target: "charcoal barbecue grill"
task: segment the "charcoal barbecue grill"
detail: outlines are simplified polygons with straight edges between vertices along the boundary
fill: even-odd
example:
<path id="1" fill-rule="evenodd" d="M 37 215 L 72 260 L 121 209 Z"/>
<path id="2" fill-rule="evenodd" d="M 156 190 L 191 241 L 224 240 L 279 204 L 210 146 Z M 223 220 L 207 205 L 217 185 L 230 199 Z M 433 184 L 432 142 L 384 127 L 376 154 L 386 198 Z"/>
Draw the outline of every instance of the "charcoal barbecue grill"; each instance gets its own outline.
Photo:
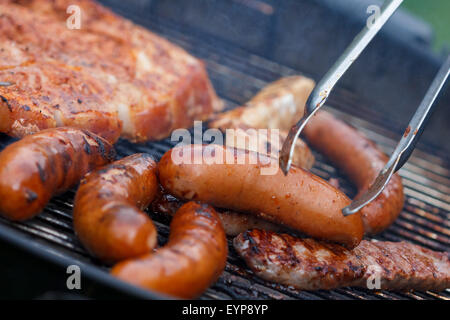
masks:
<path id="1" fill-rule="evenodd" d="M 227 108 L 233 108 L 243 103 L 264 86 L 277 78 L 300 73 L 318 80 L 321 76 L 308 70 L 301 70 L 269 57 L 264 53 L 259 54 L 257 44 L 253 49 L 202 31 L 194 23 L 180 22 L 165 15 L 167 8 L 159 6 L 159 1 L 133 1 L 125 2 L 111 0 L 102 2 L 112 7 L 115 11 L 165 37 L 205 61 L 211 78 L 219 96 L 225 101 Z M 374 238 L 379 240 L 396 241 L 408 241 L 434 250 L 448 251 L 450 246 L 450 161 L 445 149 L 420 142 L 411 159 L 399 172 L 403 179 L 406 199 L 403 211 L 393 225 Z M 87 253 L 75 235 L 72 225 L 72 212 L 75 189 L 52 199 L 42 214 L 26 222 L 11 222 L 0 217 L 0 239 L 10 245 L 41 261 L 64 268 L 72 264 L 80 265 L 82 272 L 94 287 L 101 287 L 129 297 L 150 298 L 165 298 L 158 294 L 131 286 L 109 276 L 107 267 Z M 303 291 L 267 282 L 255 276 L 233 249 L 229 238 L 230 250 L 226 269 L 218 281 L 202 295 L 201 299 L 439 299 L 450 300 L 450 290 L 438 293 L 429 291 L 401 293 L 354 288 L 345 288 L 328 291 Z M 349 86 L 340 86 L 335 88 L 327 103 L 329 111 L 360 130 L 389 154 L 393 151 L 404 124 L 396 117 L 391 117 L 380 111 Z M 119 157 L 145 151 L 158 159 L 176 143 L 166 140 L 135 145 L 122 139 L 116 145 Z M 340 186 L 349 197 L 356 194 L 356 188 L 320 154 L 314 153 L 317 159 L 312 172 L 326 179 L 337 178 Z M 243 3 L 250 8 L 257 9 L 267 15 L 275 14 L 277 8 L 270 5 L 272 1 L 236 0 L 231 2 Z M 169 231 L 167 218 L 149 211 L 158 229 L 159 244 L 165 244 Z M 0 135 L 0 149 L 15 140 L 4 135 Z M 429 62 L 429 74 L 431 78 L 437 67 L 432 58 Z M 57 276 L 65 281 L 64 272 Z M 424 91 L 430 81 L 424 80 Z M 412 114 L 405 115 L 407 120 Z"/>

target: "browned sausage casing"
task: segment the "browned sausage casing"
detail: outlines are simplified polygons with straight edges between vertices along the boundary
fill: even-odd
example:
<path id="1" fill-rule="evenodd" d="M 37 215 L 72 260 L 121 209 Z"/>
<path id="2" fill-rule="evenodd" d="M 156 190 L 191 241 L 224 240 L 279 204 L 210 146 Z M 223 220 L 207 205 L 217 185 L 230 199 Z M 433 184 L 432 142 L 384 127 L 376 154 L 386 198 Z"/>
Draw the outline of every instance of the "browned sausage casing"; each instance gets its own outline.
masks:
<path id="1" fill-rule="evenodd" d="M 310 144 L 325 155 L 341 169 L 345 172 L 348 176 L 356 185 L 358 189 L 358 195 L 366 192 L 388 160 L 385 154 L 381 151 L 369 140 L 360 133 L 328 113 L 324 112 L 320 112 L 314 116 L 305 128 L 304 133 Z M 363 219 L 366 234 L 375 234 L 380 232 L 392 224 L 402 210 L 404 202 L 403 186 L 399 174 L 394 174 L 386 187 L 378 197 L 360 211 Z"/>
<path id="2" fill-rule="evenodd" d="M 281 225 L 273 223 L 256 216 L 229 210 L 220 210 L 215 208 L 224 228 L 226 235 L 231 236 L 235 236 L 247 230 L 254 229 L 270 230 L 276 232 L 287 232 L 291 230 Z M 161 213 L 167 215 L 173 216 L 176 212 L 184 203 L 184 201 L 178 199 L 167 193 L 160 192 L 156 198 L 152 203 L 152 208 L 153 212 Z"/>
<path id="3" fill-rule="evenodd" d="M 125 281 L 145 288 L 181 298 L 193 298 L 198 296 L 217 280 L 225 267 L 228 249 L 224 230 L 217 214 L 213 208 L 207 205 L 193 202 L 188 202 L 177 211 L 171 223 L 169 240 L 166 246 L 158 250 L 153 254 L 148 254 L 136 259 L 132 259 L 121 262 L 110 271 L 113 275 Z"/>
<path id="4" fill-rule="evenodd" d="M 115 152 L 113 146 L 102 138 L 87 131 L 72 128 L 60 127 L 61 128 L 48 129 L 26 137 L 6 147 L 0 154 L 0 215 L 12 220 L 24 220 L 32 217 L 42 211 L 47 203 L 54 194 L 62 192 L 77 184 L 82 177 L 89 171 L 113 160 L 115 156 Z"/>
<path id="5" fill-rule="evenodd" d="M 73 218 L 75 231 L 83 244 L 91 253 L 106 262 L 114 262 L 144 254 L 149 252 L 157 245 L 157 231 L 152 221 L 142 210 L 148 206 L 154 198 L 158 189 L 158 184 L 156 176 L 156 163 L 149 154 L 135 154 L 117 161 L 87 175 L 81 182 L 75 198 Z"/>
<path id="6" fill-rule="evenodd" d="M 286 177 L 278 167 L 275 175 L 261 175 L 261 170 L 266 164 L 264 155 L 246 151 L 210 145 L 214 152 L 204 152 L 206 146 L 196 145 L 188 145 L 169 150 L 162 158 L 158 165 L 160 181 L 165 190 L 182 199 L 203 201 L 219 207 L 250 213 L 261 216 L 263 211 L 265 218 L 284 225 L 317 238 L 339 242 L 353 248 L 361 241 L 363 234 L 363 227 L 360 214 L 344 217 L 340 210 L 351 202 L 341 191 L 332 186 L 322 179 L 304 170 L 294 167 Z M 177 154 L 204 154 L 204 160 L 202 164 L 186 164 L 173 161 L 172 155 L 173 151 Z M 214 163 L 208 158 L 218 154 L 223 154 L 224 159 L 235 158 L 244 152 L 246 157 L 245 164 L 228 163 L 218 164 Z"/>

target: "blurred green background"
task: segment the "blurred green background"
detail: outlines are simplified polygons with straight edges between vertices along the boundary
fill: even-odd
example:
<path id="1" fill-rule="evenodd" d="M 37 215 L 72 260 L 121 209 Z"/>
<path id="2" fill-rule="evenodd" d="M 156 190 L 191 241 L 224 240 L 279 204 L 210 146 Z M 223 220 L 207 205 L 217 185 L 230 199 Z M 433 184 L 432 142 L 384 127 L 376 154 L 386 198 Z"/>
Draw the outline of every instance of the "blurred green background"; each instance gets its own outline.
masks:
<path id="1" fill-rule="evenodd" d="M 402 7 L 408 10 L 415 15 L 420 17 L 427 22 L 434 28 L 435 34 L 435 38 L 434 49 L 439 52 L 444 48 L 450 49 L 450 0 L 405 0 L 402 5 Z"/>

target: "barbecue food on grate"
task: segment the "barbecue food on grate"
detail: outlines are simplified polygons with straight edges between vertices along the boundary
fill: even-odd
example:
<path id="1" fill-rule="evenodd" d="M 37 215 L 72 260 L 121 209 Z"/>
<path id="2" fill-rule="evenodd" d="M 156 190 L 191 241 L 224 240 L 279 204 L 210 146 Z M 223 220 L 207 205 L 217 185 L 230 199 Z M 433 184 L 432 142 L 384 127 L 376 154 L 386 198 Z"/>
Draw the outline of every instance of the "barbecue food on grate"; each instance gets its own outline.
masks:
<path id="1" fill-rule="evenodd" d="M 341 169 L 347 174 L 351 181 L 355 183 L 358 189 L 358 194 L 362 194 L 366 192 L 388 160 L 385 154 L 381 151 L 369 140 L 357 131 L 334 117 L 330 114 L 325 112 L 318 112 L 311 120 L 305 128 L 304 133 L 310 144 L 326 156 Z M 404 202 L 403 186 L 399 174 L 394 174 L 387 185 L 379 196 L 360 211 L 363 219 L 365 232 L 367 234 L 375 234 L 381 232 L 394 222 L 402 210 Z"/>
<path id="2" fill-rule="evenodd" d="M 213 208 L 205 204 L 190 202 L 181 207 L 175 215 L 170 226 L 171 230 L 168 243 L 153 254 L 148 254 L 136 259 L 126 260 L 116 265 L 111 271 L 113 275 L 123 280 L 142 287 L 182 298 L 193 298 L 198 296 L 212 284 L 220 275 L 225 267 L 228 250 L 226 236 L 219 218 Z"/>
<path id="3" fill-rule="evenodd" d="M 339 245 L 322 242 L 311 239 L 298 239 L 286 234 L 279 234 L 255 229 L 251 231 L 244 232 L 234 239 L 234 247 L 254 273 L 263 279 L 294 287 L 301 290 L 331 289 L 348 286 L 402 291 L 414 289 L 419 290 L 433 290 L 440 291 L 450 287 L 450 263 L 448 253 L 441 253 L 432 251 L 407 242 L 375 242 L 363 240 L 355 249 L 349 250 Z"/>
<path id="4" fill-rule="evenodd" d="M 325 155 L 349 176 L 358 188 L 358 195 L 366 192 L 389 158 L 362 134 L 326 112 L 320 112 L 309 121 L 303 132 L 311 146 Z M 305 103 L 314 85 L 312 80 L 302 77 L 285 77 L 263 89 L 260 94 L 255 97 L 253 102 L 246 108 L 241 107 L 217 116 L 218 120 L 212 122 L 212 126 L 222 128 L 237 127 L 243 123 L 249 127 L 289 129 L 304 113 Z M 387 186 L 377 198 L 361 210 L 366 234 L 375 234 L 382 231 L 392 224 L 401 212 L 404 200 L 402 183 L 399 174 L 394 174 Z"/>
<path id="5" fill-rule="evenodd" d="M 293 121 L 300 118 L 303 115 L 297 106 L 305 104 L 308 97 L 314 87 L 314 81 L 308 78 L 300 76 L 293 76 L 280 79 L 272 83 L 265 87 L 247 103 L 244 107 L 239 107 L 227 112 L 215 115 L 214 120 L 209 123 L 210 127 L 221 129 L 223 132 L 227 129 L 233 129 L 238 130 L 234 136 L 227 133 L 226 138 L 227 146 L 245 149 L 266 154 L 268 153 L 277 154 L 281 151 L 281 147 L 287 136 L 287 132 L 290 128 Z M 314 157 L 311 151 L 305 143 L 298 138 L 292 162 L 295 166 L 310 170 L 314 163 Z M 279 129 L 279 145 L 270 144 L 270 130 L 267 134 L 259 132 L 257 146 L 252 148 L 245 144 L 245 139 L 239 140 L 235 138 L 244 135 L 249 129 Z M 247 135 L 248 140 L 252 135 L 250 131 Z M 270 148 L 270 152 L 266 151 Z"/>
<path id="6" fill-rule="evenodd" d="M 109 164 L 98 170 L 89 173 L 82 181 L 75 197 L 73 216 L 73 222 L 76 233 L 83 244 L 93 255 L 106 262 L 116 262 L 121 260 L 138 256 L 149 252 L 157 245 L 157 231 L 152 221 L 142 210 L 148 206 L 154 198 L 158 189 L 158 182 L 156 176 L 156 163 L 149 154 L 135 154 Z"/>
<path id="7" fill-rule="evenodd" d="M 196 200 L 205 202 L 215 206 L 254 214 L 317 238 L 340 242 L 350 247 L 358 245 L 363 235 L 363 227 L 360 213 L 346 217 L 342 216 L 341 209 L 351 202 L 343 193 L 320 178 L 302 169 L 294 167 L 286 177 L 276 165 L 274 174 L 262 174 L 262 169 L 267 169 L 271 160 L 263 155 L 238 149 L 227 148 L 217 145 L 188 145 L 171 149 L 163 156 L 158 165 L 158 170 L 160 182 L 164 189 L 176 197 L 187 200 Z M 201 164 L 194 164 L 193 160 L 201 158 Z M 238 164 L 241 158 L 244 164 Z"/>
<path id="8" fill-rule="evenodd" d="M 215 209 L 216 210 L 224 228 L 226 234 L 230 236 L 235 236 L 247 230 L 256 228 L 278 232 L 287 231 L 287 228 L 265 220 L 255 216 L 227 210 Z M 173 216 L 176 212 L 184 203 L 184 202 L 166 193 L 160 193 L 156 199 L 152 203 L 152 211 L 168 215 Z"/>
<path id="9" fill-rule="evenodd" d="M 210 83 L 203 63 L 169 42 L 117 15 L 93 1 L 51 0 L 34 0 L 26 1 L 0 0 L 0 82 L 11 82 L 10 86 L 0 86 L 0 131 L 16 137 L 21 137 L 49 127 L 70 126 L 87 129 L 114 143 L 120 135 L 133 141 L 143 141 L 164 138 L 177 128 L 191 126 L 193 120 L 206 120 L 212 112 L 220 109 L 221 105 Z M 75 4 L 81 8 L 81 30 L 70 30 L 66 25 L 68 6 Z"/>
<path id="10" fill-rule="evenodd" d="M 114 160 L 115 154 L 114 148 L 105 140 L 85 130 L 70 128 L 54 128 L 42 131 L 11 144 L 0 153 L 0 214 L 11 220 L 24 220 L 32 217 L 42 211 L 50 199 L 54 194 L 63 192 L 78 183 L 81 178 L 88 172 L 93 169 Z"/>

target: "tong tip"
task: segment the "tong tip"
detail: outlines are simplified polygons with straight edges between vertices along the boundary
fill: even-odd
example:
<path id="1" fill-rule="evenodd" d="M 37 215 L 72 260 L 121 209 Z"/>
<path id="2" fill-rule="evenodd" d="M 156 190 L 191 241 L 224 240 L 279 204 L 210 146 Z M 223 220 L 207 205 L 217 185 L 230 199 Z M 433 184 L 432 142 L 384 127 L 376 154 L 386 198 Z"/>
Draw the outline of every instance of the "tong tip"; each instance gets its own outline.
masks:
<path id="1" fill-rule="evenodd" d="M 390 163 L 388 162 L 384 168 L 380 172 L 373 183 L 366 192 L 355 199 L 347 206 L 342 209 L 343 216 L 347 216 L 356 213 L 373 200 L 382 192 L 390 180 L 394 172 L 399 159 L 399 156 L 396 160 Z"/>
<path id="2" fill-rule="evenodd" d="M 285 158 L 287 157 L 280 156 L 279 161 L 279 165 L 284 175 L 287 176 L 288 173 L 290 168 L 290 164 L 288 159 Z"/>
<path id="3" fill-rule="evenodd" d="M 287 175 L 290 169 L 292 161 L 292 158 L 295 146 L 295 142 L 298 136 L 299 130 L 298 126 L 296 125 L 291 128 L 291 129 L 286 139 L 283 144 L 279 158 L 279 165 L 281 169 L 285 176 Z"/>
<path id="4" fill-rule="evenodd" d="M 358 208 L 355 208 L 353 204 L 355 203 L 353 201 L 351 204 L 347 206 L 342 209 L 342 213 L 344 216 L 348 216 L 353 214 L 357 212 L 358 210 Z"/>

